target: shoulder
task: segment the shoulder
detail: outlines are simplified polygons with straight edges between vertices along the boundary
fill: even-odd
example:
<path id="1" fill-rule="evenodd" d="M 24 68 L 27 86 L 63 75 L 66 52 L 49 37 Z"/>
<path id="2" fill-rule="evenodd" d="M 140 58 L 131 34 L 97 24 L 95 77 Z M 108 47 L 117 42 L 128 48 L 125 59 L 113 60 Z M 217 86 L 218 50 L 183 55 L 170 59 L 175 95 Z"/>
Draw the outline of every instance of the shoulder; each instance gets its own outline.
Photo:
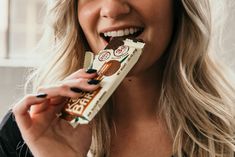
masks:
<path id="1" fill-rule="evenodd" d="M 7 156 L 16 157 L 22 157 L 20 156 L 28 157 L 32 157 L 32 156 L 27 146 L 21 136 L 21 134 L 17 125 L 14 115 L 11 110 L 5 115 L 0 124 L 0 156 L 3 157 L 9 157 Z"/>

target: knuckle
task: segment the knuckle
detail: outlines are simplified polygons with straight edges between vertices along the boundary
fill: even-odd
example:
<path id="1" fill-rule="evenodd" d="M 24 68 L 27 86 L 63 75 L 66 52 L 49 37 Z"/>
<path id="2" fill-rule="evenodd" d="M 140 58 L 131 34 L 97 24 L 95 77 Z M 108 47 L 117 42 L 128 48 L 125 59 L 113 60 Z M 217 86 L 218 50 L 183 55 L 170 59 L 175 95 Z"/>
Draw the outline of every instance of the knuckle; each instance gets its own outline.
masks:
<path id="1" fill-rule="evenodd" d="M 30 104 L 31 100 L 32 102 L 33 96 L 34 95 L 25 95 L 18 103 L 14 104 L 12 108 L 12 112 L 15 114 L 17 114 L 23 104 L 24 105 Z"/>
<path id="2" fill-rule="evenodd" d="M 79 98 L 80 96 L 80 94 L 71 93 L 69 97 L 72 98 Z"/>
<path id="3" fill-rule="evenodd" d="M 78 79 L 76 79 L 75 83 L 76 81 L 76 84 L 80 85 L 84 84 L 84 82 L 88 79 L 80 78 Z"/>
<path id="4" fill-rule="evenodd" d="M 88 86 L 88 91 L 94 91 L 98 89 L 100 87 L 98 85 L 94 85 L 89 87 Z"/>
<path id="5" fill-rule="evenodd" d="M 72 74 L 74 77 L 78 77 L 81 73 L 83 73 L 84 70 L 82 69 L 80 69 L 78 70 Z"/>
<path id="6" fill-rule="evenodd" d="M 59 89 L 63 91 L 69 90 L 67 89 L 70 87 L 67 87 L 69 86 L 63 83 L 59 85 Z"/>
<path id="7" fill-rule="evenodd" d="M 79 73 L 84 72 L 84 69 L 79 69 L 77 72 Z"/>
<path id="8" fill-rule="evenodd" d="M 37 88 L 37 92 L 41 92 L 45 90 L 45 87 L 43 86 L 41 86 Z"/>
<path id="9" fill-rule="evenodd" d="M 28 104 L 29 103 L 30 103 L 34 96 L 32 95 L 28 95 L 24 96 L 22 103 Z"/>

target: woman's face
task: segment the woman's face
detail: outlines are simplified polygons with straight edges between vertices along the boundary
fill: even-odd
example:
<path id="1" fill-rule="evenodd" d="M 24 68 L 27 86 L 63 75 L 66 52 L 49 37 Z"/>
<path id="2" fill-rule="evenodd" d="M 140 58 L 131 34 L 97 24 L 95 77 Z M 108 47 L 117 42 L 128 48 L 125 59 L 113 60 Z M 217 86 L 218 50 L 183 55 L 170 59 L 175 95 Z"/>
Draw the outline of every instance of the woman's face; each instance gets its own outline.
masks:
<path id="1" fill-rule="evenodd" d="M 98 52 L 106 46 L 111 37 L 118 36 L 122 36 L 132 34 L 132 36 L 136 37 L 143 40 L 146 44 L 145 47 L 144 52 L 135 68 L 142 71 L 151 66 L 156 62 L 165 51 L 170 41 L 172 33 L 173 25 L 173 0 L 78 0 L 78 16 L 79 22 L 86 37 L 91 49 L 94 53 Z"/>

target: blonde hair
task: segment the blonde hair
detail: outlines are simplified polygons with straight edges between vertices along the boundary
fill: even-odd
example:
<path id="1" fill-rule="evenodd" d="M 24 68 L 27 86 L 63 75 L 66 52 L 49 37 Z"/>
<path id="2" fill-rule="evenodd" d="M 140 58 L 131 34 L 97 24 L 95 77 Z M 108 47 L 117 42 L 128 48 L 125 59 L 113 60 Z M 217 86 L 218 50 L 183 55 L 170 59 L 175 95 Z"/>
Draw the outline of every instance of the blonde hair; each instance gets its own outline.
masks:
<path id="1" fill-rule="evenodd" d="M 217 157 L 221 156 L 226 157 L 233 157 L 235 149 L 234 141 L 235 127 L 234 110 L 235 104 L 234 89 L 224 76 L 218 62 L 214 60 L 209 52 L 209 48 L 211 36 L 211 28 L 210 5 L 208 0 L 201 1 L 181 0 L 180 9 L 178 24 L 174 41 L 169 54 L 168 61 L 165 68 L 163 81 L 161 98 L 159 103 L 161 107 L 161 113 L 167 123 L 167 125 L 174 141 L 173 147 L 175 152 L 180 156 L 184 153 L 191 157 L 199 156 L 202 157 Z"/>
<path id="2" fill-rule="evenodd" d="M 54 83 L 64 79 L 67 76 L 73 72 L 79 69 L 83 66 L 84 54 L 84 49 L 83 37 L 80 32 L 81 32 L 76 16 L 76 7 L 74 7 L 74 0 L 51 0 L 47 2 L 47 10 L 45 22 L 45 30 L 42 38 L 39 43 L 37 52 L 42 54 L 43 61 L 41 65 L 39 65 L 35 72 L 31 75 L 27 84 L 31 84 L 30 83 L 32 79 L 33 86 L 33 91 L 37 90 L 37 86 Z"/>
<path id="3" fill-rule="evenodd" d="M 213 60 L 210 52 L 211 26 L 210 7 L 209 0 L 175 0 L 176 20 L 175 33 L 167 55 L 167 61 L 164 72 L 161 95 L 159 102 L 159 109 L 158 113 L 165 119 L 167 126 L 174 142 L 173 145 L 174 153 L 180 157 L 186 154 L 190 157 L 232 157 L 235 150 L 235 145 L 234 136 L 235 130 L 234 107 L 235 103 L 234 92 L 234 88 L 224 75 L 222 70 L 217 61 Z M 48 12 L 47 17 L 49 22 L 46 28 L 45 35 L 46 38 L 50 37 L 51 41 L 50 47 L 47 47 L 47 54 L 51 54 L 50 59 L 36 70 L 32 76 L 34 89 L 43 84 L 47 84 L 54 83 L 61 80 L 82 66 L 83 59 L 86 41 L 82 37 L 80 28 L 77 22 L 77 14 L 75 5 L 76 0 L 51 0 L 48 6 Z M 93 137 L 91 149 L 94 151 L 96 157 L 100 157 L 109 154 L 111 136 L 110 135 L 110 110 L 107 104 L 98 115 L 93 126 Z"/>

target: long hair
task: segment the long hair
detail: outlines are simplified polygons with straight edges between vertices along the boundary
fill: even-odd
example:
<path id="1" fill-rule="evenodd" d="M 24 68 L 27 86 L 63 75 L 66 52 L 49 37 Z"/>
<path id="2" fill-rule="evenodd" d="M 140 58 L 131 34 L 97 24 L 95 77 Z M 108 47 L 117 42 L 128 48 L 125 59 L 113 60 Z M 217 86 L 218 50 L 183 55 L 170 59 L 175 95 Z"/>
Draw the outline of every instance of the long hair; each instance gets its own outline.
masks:
<path id="1" fill-rule="evenodd" d="M 33 91 L 37 90 L 37 86 L 54 83 L 64 79 L 67 76 L 73 72 L 79 69 L 83 66 L 84 55 L 86 47 L 86 40 L 84 40 L 83 34 L 78 24 L 77 13 L 75 5 L 76 5 L 77 1 L 71 0 L 51 0 L 47 2 L 47 10 L 45 18 L 44 34 L 38 44 L 37 52 L 42 54 L 43 63 L 37 67 L 35 71 L 30 76 L 26 85 L 32 85 Z"/>
<path id="2" fill-rule="evenodd" d="M 212 58 L 210 51 L 211 27 L 210 7 L 209 0 L 174 0 L 175 10 L 175 29 L 171 44 L 167 53 L 167 62 L 164 69 L 162 88 L 160 99 L 157 105 L 159 105 L 157 113 L 161 115 L 166 122 L 170 134 L 173 140 L 173 151 L 175 155 L 181 157 L 185 154 L 190 157 L 232 157 L 235 150 L 234 139 L 235 128 L 234 109 L 235 107 L 234 88 L 224 75 L 219 63 Z M 48 60 L 34 72 L 30 80 L 33 80 L 33 88 L 37 90 L 37 86 L 58 82 L 82 66 L 86 42 L 82 36 L 82 32 L 77 21 L 76 0 L 51 0 L 48 4 L 47 23 L 43 40 L 50 40 L 49 47 L 45 48 L 50 56 Z M 93 136 L 91 149 L 95 157 L 109 156 L 110 144 L 111 139 L 110 132 L 110 109 L 106 108 L 110 105 L 106 105 L 96 117 L 93 126 Z"/>
<path id="3" fill-rule="evenodd" d="M 234 111 L 235 107 L 234 87 L 227 80 L 224 76 L 222 70 L 219 65 L 219 62 L 215 61 L 211 55 L 210 50 L 211 28 L 210 5 L 208 0 L 199 1 L 187 0 L 177 1 L 178 9 L 177 16 L 179 17 L 177 23 L 176 34 L 169 53 L 168 61 L 164 70 L 164 72 L 161 97 L 159 103 L 161 111 L 161 114 L 167 123 L 168 129 L 174 140 L 173 147 L 173 152 L 179 156 L 183 156 L 185 154 L 190 157 L 200 156 L 201 157 L 233 157 L 235 149 L 234 141 L 235 127 Z"/>

